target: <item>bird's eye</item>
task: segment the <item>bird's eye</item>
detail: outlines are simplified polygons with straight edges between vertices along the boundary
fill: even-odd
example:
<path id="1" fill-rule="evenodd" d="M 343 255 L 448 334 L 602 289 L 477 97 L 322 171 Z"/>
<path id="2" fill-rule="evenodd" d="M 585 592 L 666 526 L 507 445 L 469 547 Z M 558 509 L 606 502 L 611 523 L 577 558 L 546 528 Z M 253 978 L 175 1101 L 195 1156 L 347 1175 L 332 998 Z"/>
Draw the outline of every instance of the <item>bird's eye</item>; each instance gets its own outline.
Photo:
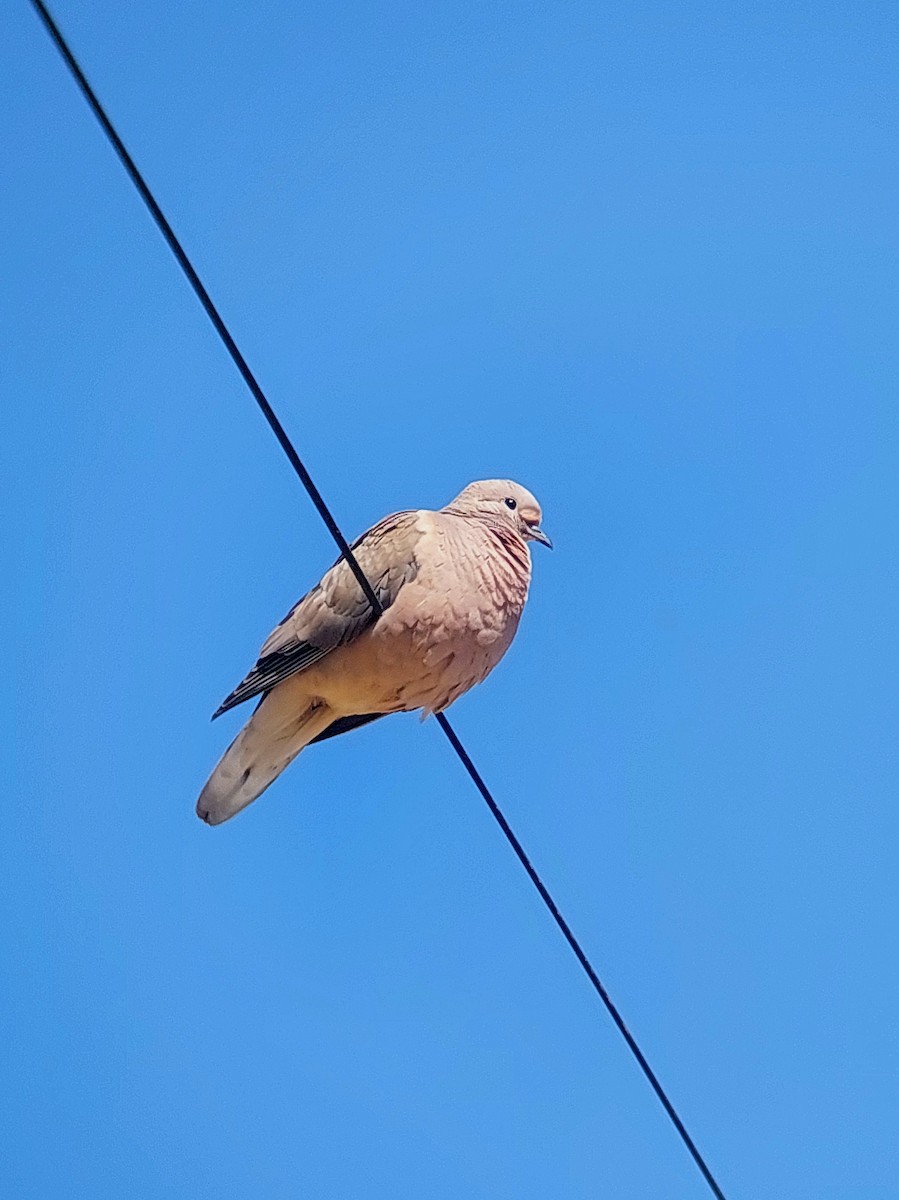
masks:
<path id="1" fill-rule="evenodd" d="M 513 498 L 510 497 L 505 499 L 504 504 L 511 510 L 515 510 L 517 507 L 517 501 Z"/>

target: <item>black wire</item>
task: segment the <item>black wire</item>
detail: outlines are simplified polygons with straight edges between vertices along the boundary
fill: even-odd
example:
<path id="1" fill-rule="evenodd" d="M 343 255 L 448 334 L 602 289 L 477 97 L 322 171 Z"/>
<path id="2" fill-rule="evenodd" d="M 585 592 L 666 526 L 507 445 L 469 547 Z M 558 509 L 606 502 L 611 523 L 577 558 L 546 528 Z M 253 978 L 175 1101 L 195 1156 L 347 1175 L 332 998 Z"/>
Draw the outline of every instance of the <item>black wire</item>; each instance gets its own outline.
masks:
<path id="1" fill-rule="evenodd" d="M 143 177 L 95 94 L 59 29 L 42 0 L 31 0 L 56 46 L 76 80 L 84 96 L 161 232 L 276 437 L 376 614 L 380 615 L 383 609 L 372 587 L 352 553 L 350 547 L 307 469 L 303 463 L 177 237 Z"/>
<path id="2" fill-rule="evenodd" d="M 467 752 L 444 714 L 438 713 L 436 718 L 545 904 L 624 1039 L 717 1200 L 725 1200 L 722 1192 L 652 1069 L 609 995 L 584 951 L 542 880 Z"/>
<path id="3" fill-rule="evenodd" d="M 376 615 L 382 615 L 383 608 L 333 516 L 237 345 L 163 212 L 95 94 L 63 36 L 42 0 L 30 0 L 39 16 L 183 271 L 313 503 L 355 576 Z M 446 716 L 439 712 L 436 719 L 588 977 L 716 1199 L 725 1200 L 724 1195 L 661 1085 L 576 938 Z"/>

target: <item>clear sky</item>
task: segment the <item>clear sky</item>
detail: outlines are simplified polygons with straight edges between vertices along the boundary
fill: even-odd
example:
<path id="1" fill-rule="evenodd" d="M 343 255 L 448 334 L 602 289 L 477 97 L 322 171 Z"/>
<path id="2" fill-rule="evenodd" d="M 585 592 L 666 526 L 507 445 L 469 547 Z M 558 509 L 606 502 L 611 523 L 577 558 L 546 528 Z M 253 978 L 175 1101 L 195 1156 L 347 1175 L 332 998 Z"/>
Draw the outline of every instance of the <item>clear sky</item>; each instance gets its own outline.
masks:
<path id="1" fill-rule="evenodd" d="M 56 13 L 345 530 L 354 535 L 394 508 L 442 505 L 471 478 L 511 475 L 539 495 L 556 552 L 537 552 L 531 600 L 513 650 L 488 682 L 456 704 L 451 715 L 731 1198 L 893 1200 L 899 1195 L 897 1049 L 897 673 L 899 20 L 894 4 L 345 3 L 56 0 Z M 208 716 L 248 667 L 272 625 L 335 557 L 327 535 L 27 3 L 7 6 L 0 58 L 3 152 L 5 656 L 15 749 L 8 765 L 2 859 L 3 1194 L 22 1200 L 549 1200 L 693 1200 L 705 1186 L 436 726 L 398 717 L 307 752 L 245 815 L 214 831 L 194 818 L 195 794 L 243 715 Z"/>

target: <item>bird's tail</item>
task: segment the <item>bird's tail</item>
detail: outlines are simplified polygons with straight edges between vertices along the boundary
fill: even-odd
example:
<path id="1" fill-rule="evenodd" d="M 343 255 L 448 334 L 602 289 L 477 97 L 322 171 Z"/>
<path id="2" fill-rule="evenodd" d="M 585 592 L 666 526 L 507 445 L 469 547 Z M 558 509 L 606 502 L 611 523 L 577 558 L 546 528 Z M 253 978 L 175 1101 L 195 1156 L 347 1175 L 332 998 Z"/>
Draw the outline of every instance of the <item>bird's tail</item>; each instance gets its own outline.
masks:
<path id="1" fill-rule="evenodd" d="M 222 823 L 253 802 L 315 737 L 326 729 L 335 717 L 327 705 L 309 701 L 297 708 L 295 695 L 281 688 L 267 695 L 224 754 L 205 785 L 197 802 L 197 815 L 212 826 Z"/>

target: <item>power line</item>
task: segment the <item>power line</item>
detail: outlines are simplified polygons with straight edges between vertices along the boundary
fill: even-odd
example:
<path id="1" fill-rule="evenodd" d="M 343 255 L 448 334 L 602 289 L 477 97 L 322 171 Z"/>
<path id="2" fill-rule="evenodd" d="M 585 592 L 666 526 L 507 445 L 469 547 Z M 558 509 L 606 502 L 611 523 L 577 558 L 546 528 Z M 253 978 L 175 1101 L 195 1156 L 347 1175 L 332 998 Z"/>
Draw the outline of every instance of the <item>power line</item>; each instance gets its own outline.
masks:
<path id="1" fill-rule="evenodd" d="M 474 783 L 579 962 L 651 1086 L 717 1200 L 725 1200 L 721 1190 L 651 1067 L 608 993 L 583 949 L 535 868 L 473 762 L 444 714 L 438 713 L 436 718 Z"/>
<path id="2" fill-rule="evenodd" d="M 97 97 L 43 0 L 31 2 L 185 275 L 327 528 L 360 585 L 376 616 L 383 614 L 383 608 L 322 496 L 296 450 L 158 203 Z M 725 1200 L 723 1193 L 655 1074 L 606 990 L 585 952 L 566 921 L 445 714 L 438 713 L 436 719 L 586 974 L 716 1199 Z"/>

